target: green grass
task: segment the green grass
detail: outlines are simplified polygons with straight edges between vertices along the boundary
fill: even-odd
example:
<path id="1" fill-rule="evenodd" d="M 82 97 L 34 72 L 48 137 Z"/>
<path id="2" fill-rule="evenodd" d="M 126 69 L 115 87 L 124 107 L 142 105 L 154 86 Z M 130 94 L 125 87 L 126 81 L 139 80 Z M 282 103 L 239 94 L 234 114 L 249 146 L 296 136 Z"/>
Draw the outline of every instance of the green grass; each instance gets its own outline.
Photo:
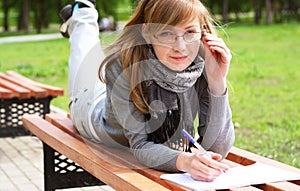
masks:
<path id="1" fill-rule="evenodd" d="M 300 167 L 300 107 L 299 91 L 298 87 L 300 83 L 299 60 L 300 50 L 299 46 L 300 42 L 300 26 L 297 24 L 281 24 L 283 25 L 261 26 L 250 26 L 236 27 L 232 26 L 226 29 L 227 35 L 225 39 L 232 52 L 233 56 L 229 77 L 229 82 L 232 87 L 230 95 L 230 99 L 233 112 L 233 118 L 236 129 L 236 141 L 235 145 L 257 153 L 295 166 Z"/>
<path id="2" fill-rule="evenodd" d="M 69 47 L 68 40 L 64 39 L 58 39 L 60 40 L 55 40 L 39 42 L 10 43 L 4 44 L 0 44 L 0 73 L 9 70 L 13 70 L 23 75 L 33 79 L 40 82 L 60 87 L 65 89 L 65 96 L 53 99 L 52 104 L 67 110 L 68 94 L 67 87 L 68 65 L 68 61 Z"/>
<path id="3" fill-rule="evenodd" d="M 230 100 L 233 113 L 233 119 L 236 131 L 236 139 L 235 146 L 251 151 L 256 153 L 300 168 L 300 106 L 300 91 L 298 87 L 300 83 L 299 61 L 300 50 L 299 46 L 300 42 L 300 25 L 291 23 L 293 24 L 286 24 L 267 26 L 239 26 L 231 25 L 225 29 L 227 34 L 220 34 L 224 39 L 232 51 L 233 57 L 228 79 L 230 86 Z M 6 44 L 0 44 L 0 72 L 8 70 L 14 70 L 26 76 L 41 82 L 61 87 L 65 89 L 65 96 L 56 98 L 50 103 L 64 109 L 68 110 L 67 106 L 68 102 L 67 77 L 68 70 L 67 65 L 69 50 L 68 40 L 63 39 L 49 41 Z M 101 39 L 106 43 L 111 42 L 111 39 L 102 36 Z"/>

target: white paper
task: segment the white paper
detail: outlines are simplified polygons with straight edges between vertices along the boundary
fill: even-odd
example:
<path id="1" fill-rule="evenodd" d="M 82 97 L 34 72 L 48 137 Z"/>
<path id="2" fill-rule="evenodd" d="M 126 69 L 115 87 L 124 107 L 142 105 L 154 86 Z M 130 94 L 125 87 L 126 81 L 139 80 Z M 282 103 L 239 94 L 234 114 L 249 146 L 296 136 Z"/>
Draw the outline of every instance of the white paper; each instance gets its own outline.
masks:
<path id="1" fill-rule="evenodd" d="M 289 180 L 295 180 L 300 179 L 300 172 L 299 174 L 285 170 L 272 166 L 258 162 L 251 165 L 235 167 L 229 169 L 224 173 L 223 173 L 213 181 L 211 182 L 197 181 L 192 178 L 188 173 L 181 173 L 165 174 L 161 175 L 161 178 L 178 184 L 197 191 L 203 190 L 216 189 L 225 189 L 251 185 L 267 183 L 274 182 Z"/>

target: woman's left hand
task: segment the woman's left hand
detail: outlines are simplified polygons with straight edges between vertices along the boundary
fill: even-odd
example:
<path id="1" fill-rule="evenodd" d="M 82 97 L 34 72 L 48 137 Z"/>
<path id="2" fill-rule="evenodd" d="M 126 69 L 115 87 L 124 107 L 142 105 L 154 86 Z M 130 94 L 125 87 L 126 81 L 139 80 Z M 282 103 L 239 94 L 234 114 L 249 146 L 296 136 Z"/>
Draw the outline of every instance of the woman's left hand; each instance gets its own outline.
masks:
<path id="1" fill-rule="evenodd" d="M 226 79 L 228 72 L 232 56 L 230 50 L 222 39 L 216 36 L 209 33 L 204 33 L 202 38 L 204 43 L 205 49 L 205 66 L 209 84 L 210 90 L 213 94 L 217 96 L 224 95 L 224 94 L 226 90 Z"/>

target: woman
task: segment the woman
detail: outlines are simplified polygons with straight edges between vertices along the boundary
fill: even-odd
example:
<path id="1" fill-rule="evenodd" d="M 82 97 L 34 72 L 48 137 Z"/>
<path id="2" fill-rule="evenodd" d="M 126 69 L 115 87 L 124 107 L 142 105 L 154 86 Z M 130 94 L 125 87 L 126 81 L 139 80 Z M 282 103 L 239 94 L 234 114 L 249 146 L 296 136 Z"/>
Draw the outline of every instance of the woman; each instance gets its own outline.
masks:
<path id="1" fill-rule="evenodd" d="M 209 13 L 202 3 L 197 0 L 142 0 L 117 40 L 108 48 L 107 56 L 103 61 L 104 55 L 99 44 L 97 20 L 97 11 L 84 0 L 76 1 L 68 31 L 70 38 L 71 49 L 69 62 L 70 72 L 69 80 L 71 117 L 79 132 L 86 138 L 115 147 L 129 149 L 138 160 L 146 166 L 160 170 L 172 172 L 182 171 L 190 173 L 195 180 L 212 181 L 229 167 L 220 161 L 226 156 L 234 141 L 234 134 L 226 84 L 226 80 L 231 58 L 230 51 L 222 39 L 218 38 L 212 24 L 212 20 Z M 203 153 L 190 145 L 181 133 L 182 128 L 194 135 L 198 134 L 198 141 L 207 152 Z M 101 82 L 95 77 L 98 70 L 100 61 L 102 61 L 99 71 Z M 200 120 L 195 132 L 194 123 L 195 119 Z M 75 6 L 79 3 L 89 6 Z"/>

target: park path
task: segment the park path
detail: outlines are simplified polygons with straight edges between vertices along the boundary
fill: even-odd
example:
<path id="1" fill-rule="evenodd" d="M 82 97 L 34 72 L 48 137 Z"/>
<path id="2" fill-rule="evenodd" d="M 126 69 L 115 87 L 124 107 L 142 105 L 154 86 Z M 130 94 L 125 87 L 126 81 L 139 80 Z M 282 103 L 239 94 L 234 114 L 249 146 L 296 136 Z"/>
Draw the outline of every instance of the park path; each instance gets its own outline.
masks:
<path id="1" fill-rule="evenodd" d="M 54 33 L 52 34 L 47 34 L 29 35 L 16 36 L 8 37 L 1 37 L 0 40 L 0 44 L 10 43 L 17 42 L 34 41 L 38 41 L 49 40 L 54 39 L 63 38 L 61 34 L 59 33 Z"/>

